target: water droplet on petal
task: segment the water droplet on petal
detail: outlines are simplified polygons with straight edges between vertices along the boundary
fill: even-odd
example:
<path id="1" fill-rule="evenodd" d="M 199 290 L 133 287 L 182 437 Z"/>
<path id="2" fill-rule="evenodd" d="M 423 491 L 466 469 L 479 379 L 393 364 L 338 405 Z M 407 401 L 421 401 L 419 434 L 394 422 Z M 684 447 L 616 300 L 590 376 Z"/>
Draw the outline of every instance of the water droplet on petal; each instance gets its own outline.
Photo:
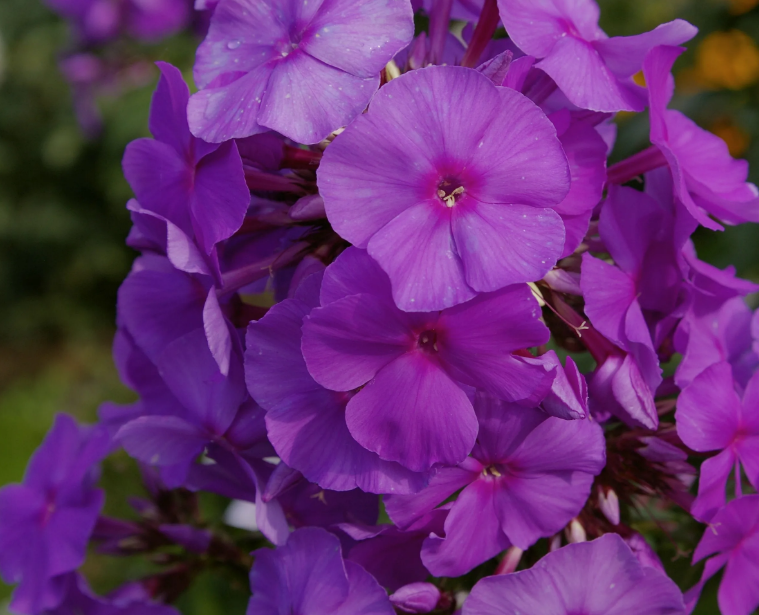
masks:
<path id="1" fill-rule="evenodd" d="M 233 50 L 239 48 L 241 44 L 241 40 L 232 40 L 227 43 L 227 48 L 231 50 Z"/>

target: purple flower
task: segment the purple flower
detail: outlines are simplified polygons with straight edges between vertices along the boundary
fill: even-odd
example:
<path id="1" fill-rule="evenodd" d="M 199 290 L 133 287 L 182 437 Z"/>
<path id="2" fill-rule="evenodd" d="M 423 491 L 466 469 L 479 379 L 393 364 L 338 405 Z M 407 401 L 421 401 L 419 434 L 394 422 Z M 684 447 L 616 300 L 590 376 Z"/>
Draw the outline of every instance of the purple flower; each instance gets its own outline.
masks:
<path id="1" fill-rule="evenodd" d="M 714 230 L 723 230 L 722 226 L 709 217 L 713 216 L 728 224 L 736 224 L 748 221 L 759 222 L 759 192 L 754 185 L 746 182 L 748 174 L 748 162 L 731 158 L 726 144 L 721 138 L 701 128 L 680 112 L 666 109 L 674 93 L 674 81 L 670 73 L 673 63 L 685 49 L 669 46 L 655 47 L 647 56 L 643 68 L 649 91 L 651 127 L 650 139 L 655 148 L 643 152 L 638 156 L 650 156 L 664 164 L 668 164 L 673 176 L 675 195 L 701 225 Z"/>
<path id="2" fill-rule="evenodd" d="M 547 555 L 530 569 L 512 574 L 485 578 L 477 583 L 464 604 L 462 615 L 557 615 L 561 614 L 606 615 L 680 615 L 685 613 L 682 594 L 674 583 L 657 569 L 642 566 L 618 534 L 607 534 L 594 541 L 568 545 Z"/>
<path id="3" fill-rule="evenodd" d="M 653 394 L 661 382 L 661 371 L 652 332 L 656 325 L 670 316 L 681 303 L 682 273 L 673 236 L 671 215 L 649 196 L 631 188 L 610 185 L 608 197 L 601 211 L 599 230 L 603 242 L 616 264 L 611 265 L 587 253 L 582 256 L 581 286 L 585 303 L 585 312 L 596 329 L 627 354 L 629 358 L 607 361 L 595 376 L 591 387 L 613 382 L 620 368 L 617 363 L 625 360 L 630 368 L 623 370 L 624 380 L 611 385 L 619 404 L 608 404 L 607 410 L 633 424 L 655 429 L 658 423 L 658 416 L 653 401 Z M 638 394 L 623 393 L 620 388 L 637 379 L 640 385 Z M 669 331 L 676 321 L 669 321 Z"/>
<path id="4" fill-rule="evenodd" d="M 86 581 L 80 574 L 70 573 L 61 578 L 64 595 L 63 600 L 60 605 L 52 609 L 46 610 L 41 615 L 179 615 L 178 611 L 170 606 L 152 603 L 147 594 L 142 588 L 136 585 L 128 585 L 106 597 L 99 597 L 94 594 Z"/>
<path id="5" fill-rule="evenodd" d="M 393 304 L 388 277 L 365 252 L 352 247 L 327 269 L 321 292 L 322 307 L 313 310 L 304 322 L 302 348 L 308 370 L 317 382 L 334 391 L 351 392 L 361 388 L 346 405 L 345 419 L 352 437 L 363 447 L 378 454 L 381 459 L 395 461 L 414 471 L 425 471 L 437 463 L 452 465 L 462 462 L 474 444 L 477 433 L 477 420 L 469 398 L 459 383 L 484 388 L 509 400 L 529 400 L 536 405 L 545 396 L 554 378 L 554 366 L 533 365 L 528 360 L 512 355 L 513 351 L 545 343 L 548 331 L 540 321 L 538 306 L 527 285 L 511 286 L 494 293 L 484 294 L 460 306 L 435 313 L 404 313 Z M 439 429 L 444 420 L 447 429 Z"/>
<path id="6" fill-rule="evenodd" d="M 198 50 L 194 71 L 195 81 L 202 90 L 191 98 L 188 110 L 191 129 L 196 136 L 212 142 L 249 136 L 272 129 L 300 143 L 317 143 L 335 130 L 347 124 L 363 111 L 379 85 L 379 73 L 390 59 L 410 42 L 413 36 L 413 16 L 408 0 L 335 0 L 311 3 L 270 0 L 221 0 L 214 12 L 207 37 Z"/>
<path id="7" fill-rule="evenodd" d="M 421 552 L 424 541 L 431 533 L 442 534 L 445 520 L 450 505 L 444 505 L 419 518 L 410 525 L 400 529 L 394 525 L 366 526 L 342 524 L 332 530 L 339 530 L 344 553 L 347 559 L 359 564 L 377 579 L 382 586 L 394 591 L 406 585 L 422 582 L 430 576 L 421 559 Z"/>
<path id="8" fill-rule="evenodd" d="M 203 331 L 206 338 L 206 343 L 222 373 L 228 374 L 233 352 L 237 346 L 231 325 L 225 317 L 212 278 L 208 275 L 187 273 L 176 269 L 168 258 L 151 255 L 139 258 L 119 290 L 118 303 L 118 314 L 120 323 L 129 333 L 139 348 L 154 363 L 169 344 L 197 330 Z M 190 246 L 192 242 L 182 242 L 186 246 Z"/>
<path id="9" fill-rule="evenodd" d="M 96 465 L 110 452 L 111 442 L 106 430 L 99 427 L 81 427 L 69 416 L 61 414 L 56 417 L 55 424 L 31 459 L 22 484 L 5 486 L 0 492 L 0 573 L 5 582 L 19 584 L 13 595 L 11 609 L 16 613 L 35 614 L 42 610 L 55 608 L 63 598 L 63 582 L 58 577 L 76 569 L 84 562 L 87 544 L 103 504 L 103 492 L 95 487 L 98 476 Z"/>
<path id="10" fill-rule="evenodd" d="M 46 4 L 65 18 L 71 21 L 78 37 L 85 43 L 103 43 L 118 36 L 121 30 L 125 30 L 128 35 L 141 40 L 155 41 L 177 32 L 187 24 L 190 16 L 190 7 L 187 0 L 155 0 L 149 3 L 135 0 L 46 0 Z"/>
<path id="11" fill-rule="evenodd" d="M 291 534 L 286 544 L 275 550 L 261 549 L 254 552 L 255 561 L 250 574 L 251 587 L 253 594 L 248 607 L 247 615 L 288 615 L 293 612 L 302 615 L 394 615 L 394 611 L 386 593 L 364 569 L 352 562 L 343 560 L 339 540 L 333 535 L 319 528 L 303 528 Z"/>
<path id="12" fill-rule="evenodd" d="M 647 52 L 656 45 L 678 45 L 696 36 L 697 28 L 679 19 L 662 25 L 650 32 L 630 37 L 609 37 L 598 27 L 599 9 L 594 0 L 543 0 L 536 2 L 529 0 L 499 0 L 498 4 L 505 27 L 510 37 L 523 52 L 542 60 L 535 66 L 548 74 L 574 105 L 581 108 L 604 112 L 629 111 L 641 111 L 645 108 L 646 91 L 632 82 L 632 76 L 640 70 Z"/>
<path id="13" fill-rule="evenodd" d="M 425 485 L 427 476 L 409 471 L 398 463 L 383 460 L 357 443 L 351 435 L 346 424 L 345 408 L 353 394 L 328 390 L 316 383 L 307 370 L 301 350 L 301 329 L 304 319 L 319 303 L 321 275 L 314 275 L 303 282 L 294 297 L 277 304 L 261 320 L 249 324 L 245 359 L 247 384 L 252 396 L 267 411 L 266 420 L 269 437 L 279 456 L 290 466 L 300 471 L 310 480 L 325 488 L 343 491 L 358 488 L 371 493 L 407 493 L 417 491 Z"/>
<path id="14" fill-rule="evenodd" d="M 675 350 L 684 356 L 675 374 L 675 381 L 680 388 L 684 388 L 700 373 L 709 366 L 723 360 L 731 364 L 734 377 L 740 386 L 745 386 L 759 362 L 759 356 L 753 348 L 752 315 L 743 298 L 750 293 L 759 291 L 759 285 L 736 277 L 734 266 L 721 270 L 698 259 L 692 243 L 685 244 L 683 255 L 688 267 L 688 283 L 691 293 L 690 303 L 673 337 Z"/>
<path id="15" fill-rule="evenodd" d="M 740 479 L 740 465 L 744 469 L 749 481 L 755 488 L 759 487 L 759 372 L 755 373 L 747 385 L 741 399 L 735 389 L 731 367 L 728 363 L 720 362 L 709 367 L 695 378 L 682 392 L 678 400 L 676 416 L 678 434 L 686 445 L 699 452 L 720 451 L 717 455 L 706 460 L 701 466 L 698 496 L 691 507 L 691 514 L 699 520 L 708 521 L 725 503 L 725 488 L 730 473 L 735 470 L 736 481 Z M 735 486 L 740 494 L 740 484 Z"/>
<path id="16" fill-rule="evenodd" d="M 180 229 L 195 241 L 204 254 L 209 255 L 217 243 L 232 236 L 241 226 L 250 202 L 250 194 L 246 184 L 241 161 L 236 144 L 232 141 L 219 145 L 209 144 L 192 136 L 188 127 L 186 110 L 189 97 L 189 90 L 177 68 L 159 61 L 158 66 L 162 74 L 151 106 L 150 127 L 155 139 L 140 139 L 128 144 L 123 161 L 124 172 L 142 208 L 159 215 Z"/>
<path id="17" fill-rule="evenodd" d="M 468 459 L 458 467 L 441 469 L 431 480 L 429 487 L 416 495 L 391 497 L 385 501 L 388 513 L 401 529 L 463 488 L 449 511 L 445 524 L 445 538 L 433 534 L 424 542 L 421 560 L 434 576 L 460 576 L 512 545 L 525 550 L 539 539 L 561 530 L 582 508 L 588 497 L 594 476 L 600 473 L 605 463 L 605 444 L 602 431 L 598 425 L 587 420 L 566 421 L 548 417 L 538 409 L 527 409 L 501 401 L 479 391 L 474 402 L 480 424 L 477 444 Z"/>
<path id="18" fill-rule="evenodd" d="M 553 208 L 561 216 L 565 229 L 565 243 L 561 259 L 573 253 L 582 242 L 588 230 L 590 219 L 594 209 L 601 200 L 606 179 L 606 167 L 607 145 L 592 122 L 575 119 L 567 109 L 552 113 L 549 117 L 556 127 L 560 141 L 569 162 L 570 176 L 570 190 L 562 202 Z"/>
<path id="19" fill-rule="evenodd" d="M 694 564 L 711 555 L 715 555 L 707 560 L 703 575 L 699 583 L 686 593 L 686 602 L 689 608 L 695 606 L 704 584 L 724 566 L 725 570 L 718 590 L 718 600 L 720 611 L 723 615 L 751 615 L 759 605 L 759 495 L 749 495 L 734 500 L 716 514 L 710 523 L 696 549 L 693 559 Z"/>
<path id="20" fill-rule="evenodd" d="M 384 86 L 373 100 L 368 112 L 355 120 L 327 149 L 318 172 L 318 183 L 332 227 L 344 238 L 367 251 L 390 276 L 395 303 L 405 311 L 439 310 L 459 304 L 483 292 L 495 291 L 511 284 L 539 280 L 551 269 L 563 252 L 565 234 L 561 218 L 552 208 L 562 202 L 569 189 L 569 168 L 553 125 L 535 105 L 514 90 L 495 87 L 490 79 L 475 70 L 457 67 L 430 67 L 405 74 Z"/>
<path id="21" fill-rule="evenodd" d="M 163 350 L 156 363 L 159 373 L 181 407 L 180 415 L 154 414 L 140 417 L 128 423 L 118 431 L 116 438 L 132 456 L 145 463 L 166 468 L 163 478 L 171 488 L 183 485 L 193 461 L 209 446 L 214 445 L 236 452 L 248 448 L 251 444 L 249 434 L 260 435 L 257 425 L 261 420 L 261 409 L 247 400 L 241 357 L 234 357 L 227 376 L 223 375 L 209 350 L 203 329 L 198 329 L 171 343 Z"/>

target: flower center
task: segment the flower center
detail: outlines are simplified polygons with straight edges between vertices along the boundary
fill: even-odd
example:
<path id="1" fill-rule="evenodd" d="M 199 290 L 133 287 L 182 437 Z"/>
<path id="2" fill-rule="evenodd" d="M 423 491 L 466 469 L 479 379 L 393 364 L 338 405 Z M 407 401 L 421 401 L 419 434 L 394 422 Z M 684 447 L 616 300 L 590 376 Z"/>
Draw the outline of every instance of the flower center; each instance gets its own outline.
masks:
<path id="1" fill-rule="evenodd" d="M 444 180 L 438 185 L 437 195 L 445 204 L 448 208 L 452 208 L 465 191 L 464 187 L 456 180 Z"/>
<path id="2" fill-rule="evenodd" d="M 418 347 L 422 350 L 429 353 L 434 353 L 438 352 L 437 339 L 437 335 L 435 329 L 433 329 L 423 331 L 419 336 L 418 341 Z"/>
<path id="3" fill-rule="evenodd" d="M 285 58 L 291 53 L 299 48 L 300 41 L 301 37 L 299 35 L 291 33 L 289 37 L 281 39 L 275 43 L 274 48 L 275 51 L 280 58 Z"/>
<path id="4" fill-rule="evenodd" d="M 483 469 L 482 473 L 484 477 L 492 477 L 497 478 L 502 476 L 502 474 L 495 466 L 491 465 Z"/>

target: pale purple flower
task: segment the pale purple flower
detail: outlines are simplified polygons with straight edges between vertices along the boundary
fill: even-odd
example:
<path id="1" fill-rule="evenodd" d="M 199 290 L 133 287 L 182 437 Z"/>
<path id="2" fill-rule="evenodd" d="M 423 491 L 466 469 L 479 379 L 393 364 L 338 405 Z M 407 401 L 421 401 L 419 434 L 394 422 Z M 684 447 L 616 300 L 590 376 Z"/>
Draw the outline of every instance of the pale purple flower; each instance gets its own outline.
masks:
<path id="1" fill-rule="evenodd" d="M 541 60 L 536 66 L 548 74 L 574 105 L 581 108 L 604 112 L 629 111 L 642 111 L 646 105 L 646 90 L 633 82 L 632 76 L 640 71 L 647 52 L 656 45 L 678 45 L 696 36 L 697 29 L 686 21 L 678 20 L 664 24 L 649 32 L 634 36 L 609 38 L 598 25 L 599 9 L 594 0 L 499 0 L 498 4 L 505 27 L 510 37 L 522 51 Z"/>
<path id="2" fill-rule="evenodd" d="M 188 110 L 190 126 L 196 136 L 212 142 L 245 137 L 272 129 L 300 143 L 317 143 L 335 130 L 347 124 L 363 111 L 379 85 L 379 73 L 393 56 L 411 41 L 414 31 L 412 10 L 408 0 L 334 0 L 310 3 L 275 0 L 221 0 L 214 12 L 207 37 L 198 50 L 194 72 L 195 80 L 201 90 L 191 98 Z"/>
<path id="3" fill-rule="evenodd" d="M 122 31 L 132 37 L 150 42 L 155 41 L 175 33 L 187 25 L 190 17 L 191 9 L 189 0 L 153 0 L 149 2 L 137 0 L 45 0 L 48 6 L 70 21 L 78 37 L 85 43 L 102 44 L 118 36 Z"/>
<path id="4" fill-rule="evenodd" d="M 431 480 L 428 488 L 415 495 L 387 497 L 386 508 L 393 521 L 403 528 L 463 488 L 454 502 L 445 521 L 444 537 L 433 534 L 423 543 L 422 561 L 434 576 L 459 576 L 511 546 L 527 549 L 539 539 L 557 533 L 582 509 L 589 495 L 594 476 L 600 473 L 605 463 L 605 445 L 602 431 L 598 424 L 586 419 L 570 421 L 549 417 L 540 411 L 502 402 L 483 392 L 478 392 L 474 401 L 480 426 L 477 443 L 470 457 L 457 467 L 440 469 Z"/>
<path id="5" fill-rule="evenodd" d="M 593 541 L 571 544 L 548 554 L 530 569 L 512 574 L 485 578 L 477 583 L 464 604 L 462 615 L 680 615 L 685 613 L 682 594 L 675 584 L 665 575 L 654 568 L 642 566 L 618 534 L 607 534 Z"/>
<path id="6" fill-rule="evenodd" d="M 640 154 L 669 165 L 677 198 L 701 225 L 714 230 L 723 230 L 722 226 L 709 216 L 715 217 L 729 225 L 750 221 L 759 222 L 759 191 L 755 185 L 747 182 L 748 165 L 746 161 L 733 159 L 724 141 L 719 137 L 701 128 L 679 111 L 666 109 L 674 93 L 674 81 L 670 73 L 673 63 L 685 49 L 671 46 L 661 46 L 653 49 L 645 59 L 643 69 L 649 91 L 651 127 L 650 139 L 655 147 Z"/>
<path id="7" fill-rule="evenodd" d="M 719 608 L 723 615 L 751 615 L 759 605 L 759 495 L 748 495 L 732 501 L 715 515 L 697 547 L 693 557 L 694 564 L 709 556 L 714 556 L 707 560 L 702 578 L 698 584 L 686 593 L 686 599 L 689 609 L 693 608 L 699 597 L 704 584 L 724 566 L 725 567 L 718 593 Z"/>
<path id="8" fill-rule="evenodd" d="M 124 173 L 142 208 L 162 217 L 180 229 L 195 241 L 204 254 L 209 255 L 216 244 L 234 234 L 241 226 L 250 202 L 250 194 L 246 184 L 241 161 L 236 144 L 232 141 L 219 145 L 209 144 L 192 136 L 187 121 L 187 105 L 189 98 L 189 90 L 177 68 L 159 61 L 158 66 L 162 74 L 151 105 L 150 126 L 154 139 L 140 139 L 128 144 L 123 161 Z"/>
<path id="9" fill-rule="evenodd" d="M 19 585 L 14 592 L 10 607 L 14 612 L 30 615 L 58 606 L 63 598 L 64 582 L 60 576 L 77 569 L 85 560 L 87 544 L 103 505 L 104 493 L 94 487 L 99 475 L 96 465 L 111 451 L 111 441 L 107 431 L 100 427 L 80 427 L 69 415 L 59 414 L 54 425 L 30 461 L 22 484 L 7 485 L 0 492 L 0 574 L 6 583 Z"/>
<path id="10" fill-rule="evenodd" d="M 352 247 L 327 269 L 321 292 L 322 307 L 313 310 L 304 322 L 302 348 L 308 370 L 319 384 L 334 391 L 350 392 L 362 388 L 347 403 L 345 417 L 350 434 L 363 447 L 378 454 L 381 459 L 395 461 L 414 471 L 425 471 L 437 463 L 452 465 L 462 462 L 474 444 L 477 433 L 477 419 L 467 394 L 459 383 L 484 388 L 509 400 L 537 404 L 545 396 L 554 378 L 555 366 L 534 363 L 510 353 L 546 342 L 548 331 L 540 320 L 539 308 L 527 285 L 510 286 L 493 293 L 487 293 L 457 307 L 433 313 L 412 313 L 400 311 L 393 302 L 389 279 L 366 252 Z M 447 429 L 439 429 L 444 420 Z"/>
<path id="11" fill-rule="evenodd" d="M 327 148 L 318 172 L 318 183 L 332 227 L 344 238 L 368 252 L 390 276 L 395 303 L 405 311 L 432 311 L 460 304 L 482 292 L 491 292 L 515 283 L 539 280 L 551 269 L 563 252 L 565 235 L 562 219 L 552 208 L 562 202 L 569 189 L 569 169 L 554 126 L 534 104 L 514 90 L 496 87 L 489 78 L 473 69 L 457 67 L 428 67 L 403 75 L 384 86 L 374 98 L 368 112 L 358 118 Z"/>
<path id="12" fill-rule="evenodd" d="M 345 408 L 353 394 L 328 390 L 318 384 L 308 372 L 301 350 L 301 328 L 304 319 L 319 303 L 321 275 L 314 275 L 303 282 L 293 297 L 276 305 L 260 320 L 249 325 L 245 358 L 246 378 L 251 395 L 267 411 L 266 420 L 269 437 L 279 456 L 290 466 L 300 471 L 310 480 L 325 488 L 342 491 L 358 488 L 371 493 L 407 493 L 417 491 L 426 484 L 426 475 L 412 472 L 397 463 L 380 459 L 376 454 L 364 448 L 353 439 L 346 424 Z"/>
<path id="13" fill-rule="evenodd" d="M 736 393 L 731 366 L 722 361 L 709 367 L 696 377 L 682 392 L 678 400 L 676 416 L 678 434 L 686 445 L 699 452 L 720 451 L 717 455 L 704 461 L 701 467 L 698 496 L 691 508 L 691 515 L 703 521 L 709 521 L 725 503 L 725 489 L 730 474 L 735 471 L 736 480 L 740 478 L 740 466 L 744 470 L 749 481 L 755 488 L 759 487 L 759 372 L 754 373 L 741 397 Z M 739 494 L 741 485 L 736 485 Z"/>
<path id="14" fill-rule="evenodd" d="M 321 528 L 303 528 L 291 534 L 286 544 L 275 550 L 259 549 L 253 553 L 255 560 L 250 575 L 252 595 L 247 611 L 248 615 L 289 615 L 294 612 L 300 615 L 394 615 L 394 611 L 387 595 L 372 576 L 356 563 L 343 560 L 339 539 Z"/>

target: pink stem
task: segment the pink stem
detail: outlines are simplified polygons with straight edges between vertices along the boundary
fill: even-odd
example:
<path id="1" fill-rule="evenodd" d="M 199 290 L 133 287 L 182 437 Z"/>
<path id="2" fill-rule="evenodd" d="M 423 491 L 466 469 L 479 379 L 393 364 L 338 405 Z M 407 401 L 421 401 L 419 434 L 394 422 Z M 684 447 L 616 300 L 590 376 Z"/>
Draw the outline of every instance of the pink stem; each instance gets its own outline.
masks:
<path id="1" fill-rule="evenodd" d="M 607 173 L 607 183 L 612 184 L 623 184 L 650 171 L 668 165 L 667 161 L 664 155 L 657 146 L 652 146 L 608 168 Z"/>
<path id="2" fill-rule="evenodd" d="M 476 67 L 482 54 L 487 46 L 491 41 L 497 29 L 500 17 L 496 0 L 485 0 L 477 25 L 461 63 L 462 66 L 472 68 Z"/>

